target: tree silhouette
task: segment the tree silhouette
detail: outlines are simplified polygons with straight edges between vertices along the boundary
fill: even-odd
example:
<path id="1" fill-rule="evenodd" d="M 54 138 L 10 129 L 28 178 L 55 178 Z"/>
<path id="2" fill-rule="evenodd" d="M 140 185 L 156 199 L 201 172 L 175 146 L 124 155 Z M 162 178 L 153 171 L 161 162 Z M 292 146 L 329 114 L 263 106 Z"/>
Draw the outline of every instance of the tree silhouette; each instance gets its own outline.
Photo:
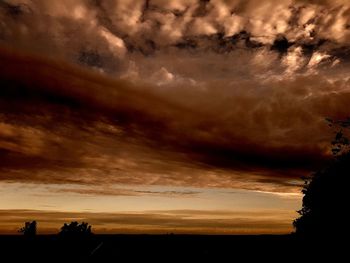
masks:
<path id="1" fill-rule="evenodd" d="M 332 143 L 332 152 L 335 157 L 348 153 L 350 149 L 350 143 L 349 139 L 346 135 L 344 130 L 346 130 L 350 128 L 350 118 L 349 118 L 345 120 L 341 120 L 335 121 L 329 118 L 325 119 L 329 122 L 329 126 L 332 127 L 337 127 L 337 131 L 334 140 L 330 143 Z"/>
<path id="2" fill-rule="evenodd" d="M 350 119 L 343 121 L 334 121 L 327 119 L 331 127 L 337 127 L 338 130 L 332 143 L 332 152 L 335 158 L 328 167 L 313 174 L 311 178 L 306 178 L 302 192 L 304 195 L 302 202 L 302 209 L 299 211 L 300 217 L 293 222 L 297 234 L 308 236 L 333 236 L 341 234 L 348 226 L 348 198 L 347 194 L 350 180 L 350 161 L 349 140 L 345 134 L 345 129 L 350 127 Z"/>
<path id="3" fill-rule="evenodd" d="M 91 229 L 92 229 L 91 225 L 85 222 L 80 223 L 80 224 L 76 221 L 74 221 L 69 224 L 65 223 L 61 228 L 60 235 L 66 237 L 83 237 L 90 236 L 92 233 Z"/>
<path id="4" fill-rule="evenodd" d="M 37 222 L 35 221 L 31 221 L 33 222 L 25 222 L 25 223 L 24 227 L 20 228 L 19 231 L 21 234 L 22 232 L 24 236 L 26 236 L 31 237 L 36 235 L 37 227 Z"/>

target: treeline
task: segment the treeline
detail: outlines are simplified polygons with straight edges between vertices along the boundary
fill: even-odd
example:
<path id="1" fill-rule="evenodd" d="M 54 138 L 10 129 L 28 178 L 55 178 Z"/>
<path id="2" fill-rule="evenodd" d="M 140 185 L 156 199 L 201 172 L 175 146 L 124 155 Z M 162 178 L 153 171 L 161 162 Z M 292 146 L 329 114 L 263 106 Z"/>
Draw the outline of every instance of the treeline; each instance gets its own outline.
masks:
<path id="1" fill-rule="evenodd" d="M 59 233 L 58 231 L 58 235 L 65 237 L 84 237 L 92 235 L 92 226 L 90 225 L 86 222 L 82 222 L 80 223 L 76 221 L 72 221 L 70 224 L 66 223 L 61 227 Z M 19 229 L 18 232 L 23 234 L 24 236 L 31 237 L 36 236 L 37 232 L 37 222 L 35 221 L 27 221 L 29 222 L 25 222 L 24 226 Z"/>
<path id="2" fill-rule="evenodd" d="M 348 196 L 350 181 L 350 117 L 343 120 L 334 120 L 327 118 L 330 127 L 334 127 L 335 135 L 331 143 L 332 146 L 333 160 L 321 170 L 315 172 L 311 177 L 305 178 L 305 184 L 302 190 L 303 195 L 302 207 L 299 211 L 300 217 L 295 220 L 293 224 L 296 230 L 296 234 L 301 236 L 312 237 L 319 239 L 323 237 L 333 237 L 342 235 L 348 227 Z"/>

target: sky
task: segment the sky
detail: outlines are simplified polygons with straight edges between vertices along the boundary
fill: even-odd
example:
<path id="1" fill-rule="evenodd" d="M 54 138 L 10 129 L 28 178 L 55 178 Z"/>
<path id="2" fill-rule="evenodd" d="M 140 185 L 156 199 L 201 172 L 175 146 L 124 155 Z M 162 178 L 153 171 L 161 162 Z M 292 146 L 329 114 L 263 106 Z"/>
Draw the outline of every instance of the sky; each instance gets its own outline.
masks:
<path id="1" fill-rule="evenodd" d="M 301 206 L 302 177 L 321 167 L 331 159 L 330 143 L 335 131 L 329 128 L 325 118 L 341 119 L 349 116 L 350 83 L 348 74 L 350 51 L 350 3 L 346 0 L 245 0 L 172 0 L 168 1 L 156 0 L 0 0 L 0 233 L 14 233 L 27 220 L 38 220 L 39 233 L 56 233 L 63 223 L 76 220 L 89 222 L 96 233 L 171 233 L 232 234 L 272 234 L 293 232 L 292 222 Z"/>

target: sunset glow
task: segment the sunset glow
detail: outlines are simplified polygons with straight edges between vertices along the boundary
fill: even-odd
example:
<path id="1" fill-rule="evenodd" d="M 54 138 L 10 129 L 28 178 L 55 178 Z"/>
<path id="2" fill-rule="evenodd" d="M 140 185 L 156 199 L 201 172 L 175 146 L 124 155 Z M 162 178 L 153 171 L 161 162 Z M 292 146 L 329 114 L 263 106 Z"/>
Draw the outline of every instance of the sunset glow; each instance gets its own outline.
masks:
<path id="1" fill-rule="evenodd" d="M 331 159 L 330 142 L 334 135 L 324 118 L 344 119 L 349 111 L 350 89 L 349 75 L 350 3 L 346 0 L 309 1 L 305 0 L 216 0 L 210 1 L 188 0 L 165 1 L 111 0 L 2 0 L 0 7 L 0 234 L 15 234 L 24 221 L 37 220 L 39 233 L 57 233 L 63 223 L 76 220 L 89 222 L 96 233 L 175 233 L 198 234 L 285 234 L 293 231 L 292 222 L 301 206 L 303 178 Z"/>

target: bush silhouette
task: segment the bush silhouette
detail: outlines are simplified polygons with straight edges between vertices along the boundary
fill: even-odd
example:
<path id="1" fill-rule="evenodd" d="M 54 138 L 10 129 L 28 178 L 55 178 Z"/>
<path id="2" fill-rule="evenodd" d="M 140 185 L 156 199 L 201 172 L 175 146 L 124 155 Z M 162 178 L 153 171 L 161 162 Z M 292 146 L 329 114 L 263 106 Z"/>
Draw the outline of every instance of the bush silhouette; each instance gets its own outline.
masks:
<path id="1" fill-rule="evenodd" d="M 92 227 L 88 223 L 84 222 L 80 223 L 80 224 L 76 221 L 74 221 L 69 224 L 65 223 L 61 228 L 60 235 L 66 237 L 83 237 L 90 236 L 92 233 L 91 229 Z"/>
<path id="2" fill-rule="evenodd" d="M 328 167 L 313 174 L 311 178 L 305 180 L 305 184 L 302 192 L 304 195 L 302 202 L 302 209 L 298 211 L 301 216 L 293 222 L 297 234 L 307 236 L 331 236 L 340 235 L 348 226 L 348 198 L 347 194 L 350 180 L 350 160 L 349 141 L 341 129 L 336 134 L 335 138 L 332 142 L 334 159 Z M 348 122 L 342 122 L 341 128 L 348 128 Z"/>
<path id="3" fill-rule="evenodd" d="M 21 234 L 22 232 L 24 236 L 30 236 L 28 237 L 34 236 L 36 235 L 37 229 L 37 222 L 35 221 L 31 221 L 33 222 L 25 222 L 25 223 L 24 227 L 20 228 L 19 231 Z"/>

